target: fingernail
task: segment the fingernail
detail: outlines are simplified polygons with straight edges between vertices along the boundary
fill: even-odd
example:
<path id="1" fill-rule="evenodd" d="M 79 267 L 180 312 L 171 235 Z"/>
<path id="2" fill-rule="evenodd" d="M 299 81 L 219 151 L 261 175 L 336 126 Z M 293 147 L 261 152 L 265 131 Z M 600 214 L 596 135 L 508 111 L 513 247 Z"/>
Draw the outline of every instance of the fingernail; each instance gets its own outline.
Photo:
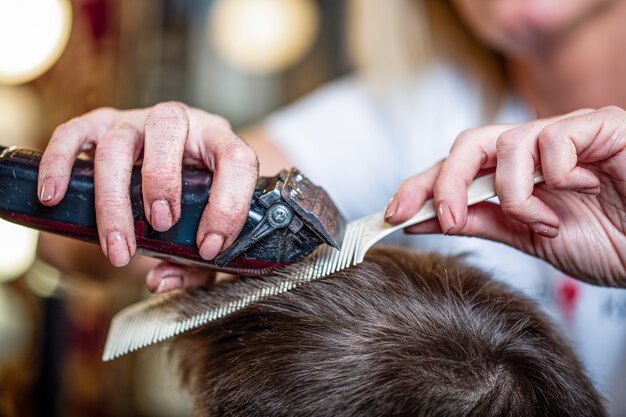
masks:
<path id="1" fill-rule="evenodd" d="M 48 177 L 43 182 L 42 188 L 41 190 L 40 199 L 42 202 L 46 202 L 51 200 L 54 198 L 55 192 L 55 183 L 54 178 Z"/>
<path id="2" fill-rule="evenodd" d="M 160 232 L 166 231 L 170 229 L 173 223 L 173 217 L 168 200 L 160 199 L 154 201 L 151 206 L 151 210 L 150 214 L 152 227 L 156 230 Z"/>
<path id="3" fill-rule="evenodd" d="M 598 195 L 601 191 L 600 187 L 590 187 L 592 188 L 587 188 L 579 189 L 578 192 L 583 194 L 594 195 Z"/>
<path id="4" fill-rule="evenodd" d="M 385 220 L 387 220 L 391 218 L 395 213 L 398 207 L 399 202 L 397 197 L 395 194 L 390 200 L 387 206 L 385 213 Z"/>
<path id="5" fill-rule="evenodd" d="M 181 276 L 173 275 L 169 276 L 166 276 L 162 278 L 154 293 L 162 293 L 178 289 L 183 287 L 183 280 Z"/>
<path id="6" fill-rule="evenodd" d="M 529 224 L 530 229 L 535 233 L 548 237 L 553 238 L 557 236 L 558 236 L 558 229 L 544 224 L 542 223 L 532 223 L 534 224 Z"/>
<path id="7" fill-rule="evenodd" d="M 127 265 L 130 260 L 130 254 L 126 237 L 122 233 L 118 232 L 110 232 L 107 237 L 107 255 L 110 261 L 114 266 L 119 267 Z"/>
<path id="8" fill-rule="evenodd" d="M 450 231 L 455 227 L 455 221 L 450 209 L 445 203 L 440 203 L 438 207 L 439 220 L 442 230 L 444 234 L 448 235 Z"/>
<path id="9" fill-rule="evenodd" d="M 211 233 L 207 234 L 202 243 L 199 251 L 202 258 L 206 260 L 213 260 L 217 255 L 220 251 L 224 243 L 224 239 L 220 234 Z"/>

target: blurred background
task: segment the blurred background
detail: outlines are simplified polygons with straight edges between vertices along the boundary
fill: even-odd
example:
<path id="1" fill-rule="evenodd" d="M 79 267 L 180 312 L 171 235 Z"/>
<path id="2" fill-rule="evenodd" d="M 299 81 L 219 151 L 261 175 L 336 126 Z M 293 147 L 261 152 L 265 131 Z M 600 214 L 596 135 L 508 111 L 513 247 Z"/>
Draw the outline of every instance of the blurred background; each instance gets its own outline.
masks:
<path id="1" fill-rule="evenodd" d="M 345 44 L 345 2 L 337 0 L 0 0 L 0 144 L 43 149 L 56 125 L 100 106 L 123 108 L 145 107 L 166 100 L 179 100 L 228 118 L 237 130 L 249 126 L 273 110 L 288 103 L 322 83 L 350 71 Z M 0 416 L 189 416 L 190 402 L 179 390 L 176 377 L 171 373 L 170 359 L 155 348 L 105 364 L 100 361 L 109 320 L 116 311 L 145 294 L 143 280 L 130 278 L 124 269 L 114 273 L 119 279 L 102 280 L 66 275 L 36 257 L 37 233 L 0 220 Z"/>

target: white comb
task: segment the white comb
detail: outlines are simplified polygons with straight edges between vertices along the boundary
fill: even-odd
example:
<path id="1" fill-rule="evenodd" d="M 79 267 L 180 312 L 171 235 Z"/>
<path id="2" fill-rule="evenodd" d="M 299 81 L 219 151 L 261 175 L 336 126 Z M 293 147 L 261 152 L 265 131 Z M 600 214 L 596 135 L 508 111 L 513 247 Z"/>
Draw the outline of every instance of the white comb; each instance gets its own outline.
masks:
<path id="1" fill-rule="evenodd" d="M 103 360 L 108 361 L 142 348 L 168 339 L 228 315 L 262 299 L 289 291 L 305 282 L 320 278 L 362 262 L 367 251 L 376 243 L 393 232 L 436 217 L 437 211 L 433 200 L 428 200 L 417 214 L 402 224 L 392 226 L 384 221 L 384 212 L 379 212 L 347 223 L 342 245 L 340 251 L 325 244 L 293 267 L 289 267 L 286 271 L 273 273 L 281 279 L 264 281 L 263 278 L 252 278 L 250 282 L 237 281 L 217 285 L 204 296 L 206 300 L 206 308 L 202 313 L 186 316 L 180 307 L 180 300 L 187 294 L 182 290 L 155 296 L 127 307 L 116 314 L 112 321 L 104 349 Z M 495 196 L 494 181 L 494 173 L 474 180 L 468 188 L 468 205 L 472 205 L 486 200 Z M 220 291 L 220 286 L 241 286 L 244 291 Z M 543 181 L 542 171 L 538 170 L 533 174 L 535 184 Z"/>

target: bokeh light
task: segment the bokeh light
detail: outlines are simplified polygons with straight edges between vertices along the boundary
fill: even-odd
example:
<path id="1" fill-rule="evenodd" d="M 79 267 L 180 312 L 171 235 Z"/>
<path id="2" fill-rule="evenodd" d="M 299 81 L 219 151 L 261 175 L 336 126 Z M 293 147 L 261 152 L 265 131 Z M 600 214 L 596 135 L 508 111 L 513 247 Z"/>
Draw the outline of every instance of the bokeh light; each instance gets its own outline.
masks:
<path id="1" fill-rule="evenodd" d="M 17 278 L 27 270 L 35 259 L 38 234 L 37 231 L 13 224 L 0 219 L 0 281 Z"/>
<path id="2" fill-rule="evenodd" d="M 69 0 L 0 0 L 0 83 L 12 85 L 27 82 L 38 77 L 53 65 L 61 55 L 68 41 L 71 32 L 72 14 L 71 4 Z"/>
<path id="3" fill-rule="evenodd" d="M 41 123 L 43 115 L 41 102 L 36 89 L 32 85 L 9 86 L 0 86 L 0 145 L 7 147 L 15 145 L 34 148 L 38 148 Z"/>
<path id="4" fill-rule="evenodd" d="M 311 48 L 315 41 L 319 25 L 319 11 L 316 4 L 310 0 L 216 0 L 210 14 L 211 37 L 218 55 L 230 65 L 244 72 L 266 74 L 276 73 L 287 68 L 302 59 Z"/>

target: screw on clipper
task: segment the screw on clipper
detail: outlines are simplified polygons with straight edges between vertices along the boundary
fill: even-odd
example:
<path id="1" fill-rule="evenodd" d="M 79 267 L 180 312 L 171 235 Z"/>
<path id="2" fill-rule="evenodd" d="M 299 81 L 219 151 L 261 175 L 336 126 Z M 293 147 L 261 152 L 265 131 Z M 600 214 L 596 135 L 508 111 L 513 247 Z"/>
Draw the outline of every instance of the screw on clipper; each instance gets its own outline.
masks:
<path id="1" fill-rule="evenodd" d="M 265 237 L 278 229 L 284 228 L 289 225 L 293 218 L 293 212 L 288 206 L 282 203 L 274 203 L 268 210 L 262 219 L 251 232 L 244 236 L 239 238 L 233 245 L 216 258 L 216 264 L 221 266 L 226 264 L 236 257 L 243 253 L 248 249 Z"/>

